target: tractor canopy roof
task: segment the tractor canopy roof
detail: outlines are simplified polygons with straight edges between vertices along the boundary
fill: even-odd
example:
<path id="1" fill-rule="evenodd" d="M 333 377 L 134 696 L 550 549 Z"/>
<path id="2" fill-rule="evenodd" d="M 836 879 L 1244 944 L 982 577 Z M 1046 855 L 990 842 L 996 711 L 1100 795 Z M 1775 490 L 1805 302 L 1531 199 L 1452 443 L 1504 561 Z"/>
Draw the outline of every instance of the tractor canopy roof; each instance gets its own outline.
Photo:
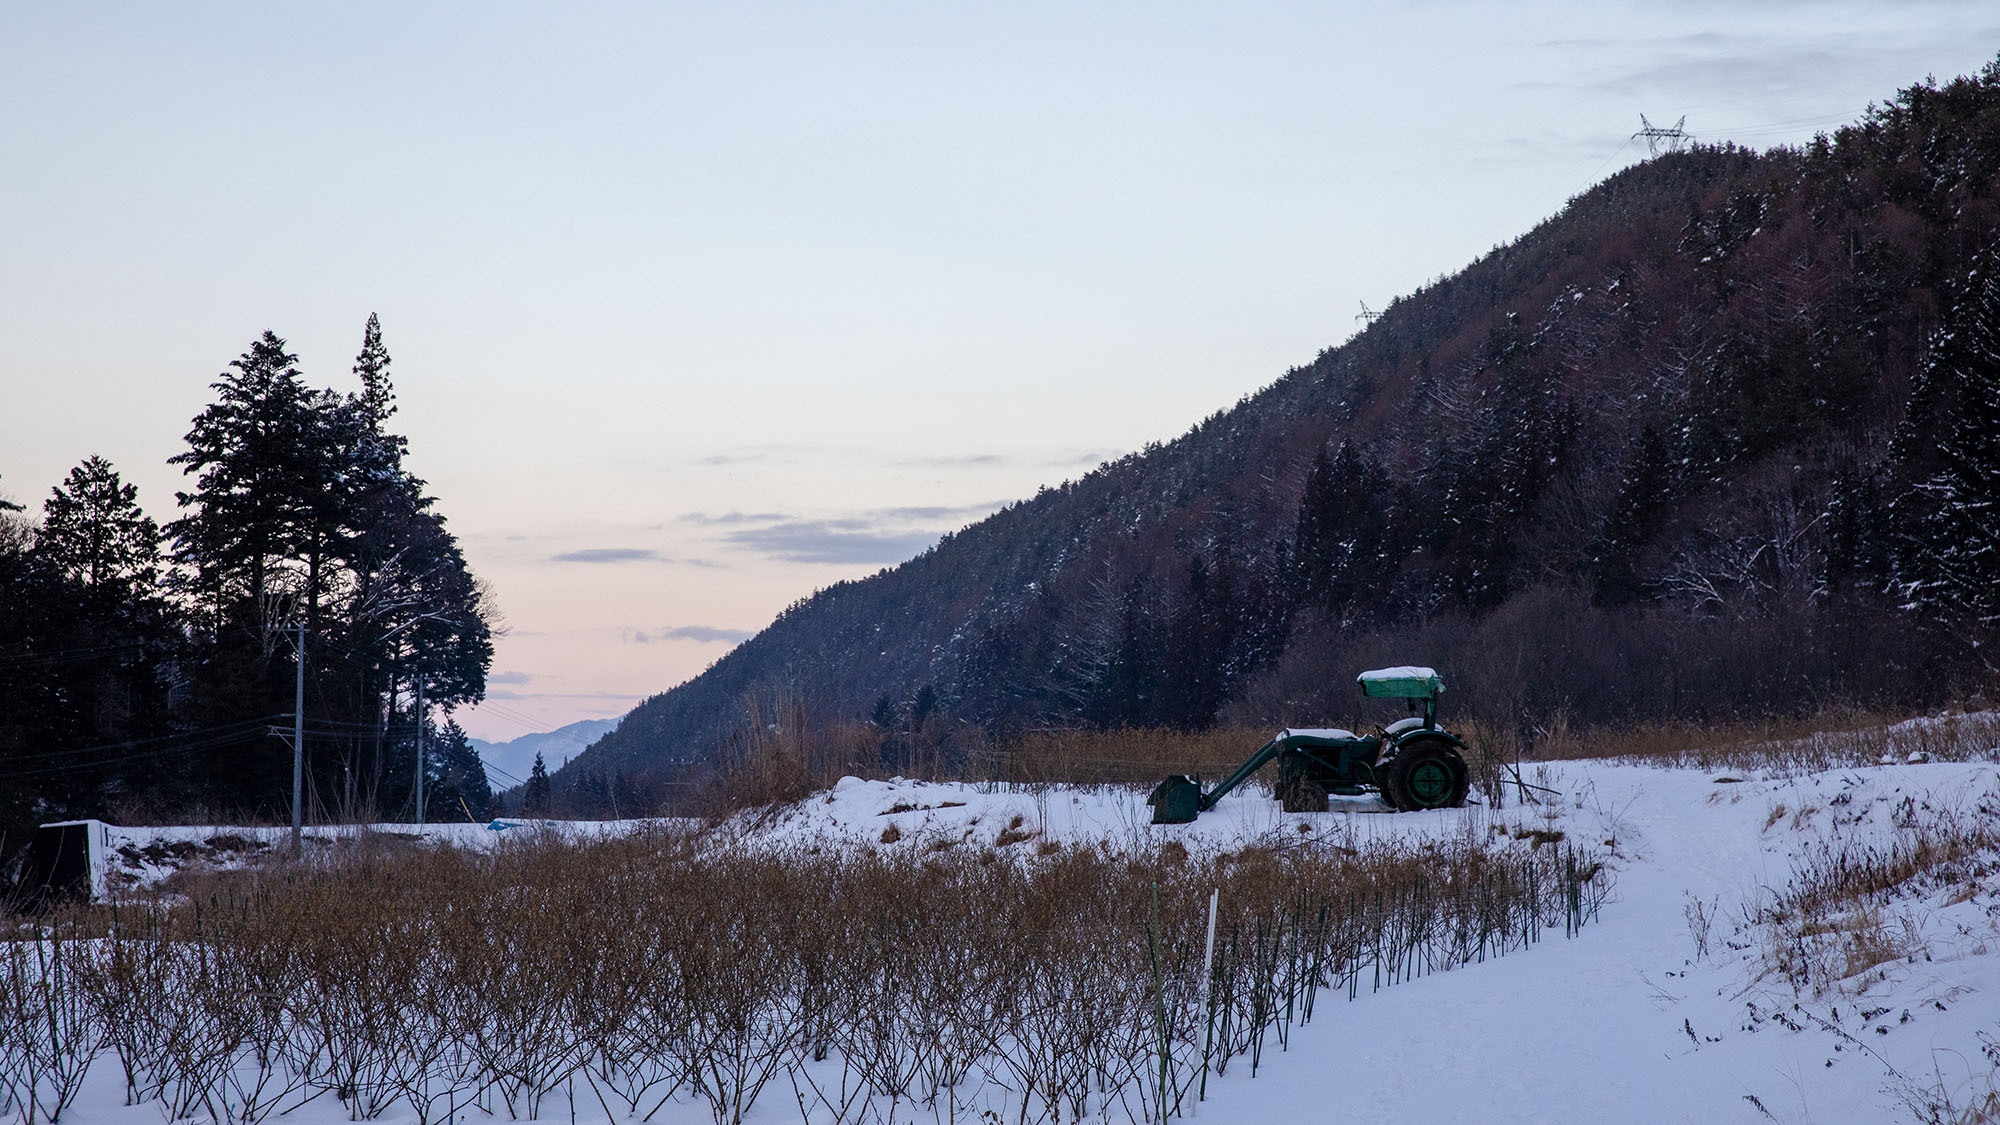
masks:
<path id="1" fill-rule="evenodd" d="M 1365 697 L 1433 699 L 1444 690 L 1443 681 L 1436 671 L 1430 667 L 1401 666 L 1362 672 L 1357 678 Z"/>

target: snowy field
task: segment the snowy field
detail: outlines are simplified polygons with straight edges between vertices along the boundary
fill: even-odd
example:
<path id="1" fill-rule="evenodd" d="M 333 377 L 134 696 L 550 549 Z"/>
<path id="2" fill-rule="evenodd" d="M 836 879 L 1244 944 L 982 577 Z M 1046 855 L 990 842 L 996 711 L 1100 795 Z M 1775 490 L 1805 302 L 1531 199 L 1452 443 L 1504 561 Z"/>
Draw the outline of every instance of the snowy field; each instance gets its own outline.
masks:
<path id="1" fill-rule="evenodd" d="M 291 830 L 287 827 L 152 826 L 130 827 L 91 822 L 99 834 L 93 857 L 98 869 L 93 875 L 100 890 L 114 893 L 156 888 L 183 871 L 233 870 L 273 859 L 287 851 Z M 547 833 L 573 839 L 625 833 L 659 821 L 550 821 L 504 817 L 487 823 L 417 824 L 395 823 L 305 827 L 301 838 L 307 853 L 322 853 L 359 840 L 429 842 L 481 849 L 500 845 L 504 839 Z"/>
<path id="2" fill-rule="evenodd" d="M 1329 814 L 1283 814 L 1265 793 L 1231 797 L 1191 826 L 1150 826 L 1138 793 L 984 792 L 979 786 L 850 781 L 755 831 L 761 837 L 833 836 L 864 845 L 895 823 L 903 847 L 952 836 L 989 840 L 1009 825 L 1058 841 L 1101 840 L 1132 849 L 1174 837 L 1223 845 L 1301 836 L 1354 847 L 1388 837 L 1545 829 L 1603 847 L 1615 858 L 1615 888 L 1599 919 L 1571 940 L 1548 939 L 1525 953 L 1411 982 L 1336 1008 L 1294 1033 L 1292 1044 L 1253 1080 L 1230 1075 L 1197 1115 L 1225 1121 L 1306 1123 L 1357 1110 L 1376 1121 L 1874 1122 L 1922 1119 L 1909 1104 L 1942 1090 L 1961 1106 L 1989 1087 L 2000 1053 L 2000 876 L 1989 854 L 1983 874 L 1908 889 L 1880 906 L 1881 934 L 1834 935 L 1887 940 L 1898 955 L 1842 979 L 1789 981 L 1769 953 L 1782 936 L 1753 920 L 1792 876 L 1794 865 L 1846 840 L 1888 847 L 1942 816 L 1966 816 L 2000 828 L 2000 770 L 1990 763 L 1906 763 L 1780 778 L 1584 761 L 1543 766 L 1527 779 L 1562 794 L 1538 806 L 1395 815 L 1373 798 L 1338 799 Z M 1849 967 L 1848 950 L 1835 947 L 1836 971 Z"/>
<path id="3" fill-rule="evenodd" d="M 849 780 L 802 803 L 724 826 L 724 846 L 1035 849 L 1081 844 L 1136 852 L 1177 839 L 1195 849 L 1253 844 L 1349 848 L 1412 837 L 1522 840 L 1553 833 L 1610 857 L 1614 886 L 1599 918 L 1570 940 L 1557 933 L 1522 952 L 1357 996 L 1322 999 L 1319 1017 L 1292 1031 L 1288 1050 L 1267 1053 L 1254 1079 L 1241 1066 L 1214 1080 L 1192 1117 L 1245 1122 L 1317 1122 L 1351 1114 L 1386 1122 L 1458 1121 L 1869 1122 L 1925 1120 L 1924 1104 L 1971 1105 L 1994 1088 L 2000 1036 L 2000 872 L 1989 849 L 1810 921 L 1772 917 L 1800 870 L 1839 855 L 1883 857 L 1947 831 L 2000 833 L 2000 769 L 1990 762 L 1912 762 L 1784 776 L 1580 761 L 1531 767 L 1527 780 L 1554 792 L 1535 804 L 1396 815 L 1372 798 L 1337 799 L 1328 814 L 1281 814 L 1266 792 L 1245 789 L 1190 826 L 1151 826 L 1139 791 Z M 285 833 L 182 829 L 110 829 L 129 878 L 154 879 L 186 862 L 231 864 L 257 850 L 212 842 L 233 835 L 266 844 Z M 117 1066 L 98 1065 L 67 1122 L 128 1125 L 159 1120 L 158 1104 L 125 1107 Z M 512 821 L 514 827 L 430 826 L 424 836 L 483 848 L 536 832 L 591 834 L 633 831 L 634 822 L 542 826 Z M 575 1100 L 549 1098 L 540 1116 L 601 1123 L 610 1116 L 581 1086 Z M 802 1120 L 788 1090 L 755 1103 L 747 1121 Z M 325 1097 L 274 1120 L 330 1125 L 348 1112 Z M 708 1121 L 702 1104 L 672 1101 L 652 1118 L 663 1125 Z"/>

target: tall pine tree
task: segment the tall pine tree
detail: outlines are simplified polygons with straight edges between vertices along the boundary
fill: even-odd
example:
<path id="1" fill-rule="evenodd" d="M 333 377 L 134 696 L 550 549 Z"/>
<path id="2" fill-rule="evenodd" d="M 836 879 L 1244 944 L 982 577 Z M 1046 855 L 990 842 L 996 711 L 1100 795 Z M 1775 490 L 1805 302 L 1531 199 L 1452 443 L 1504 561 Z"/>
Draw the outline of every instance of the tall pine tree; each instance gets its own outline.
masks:
<path id="1" fill-rule="evenodd" d="M 87 589 L 104 590 L 122 600 L 151 598 L 160 578 L 161 546 L 159 526 L 137 505 L 137 486 L 123 482 L 109 461 L 94 455 L 73 469 L 44 504 L 44 515 L 35 550 L 41 562 L 66 581 Z"/>
<path id="2" fill-rule="evenodd" d="M 535 757 L 529 777 L 523 786 L 522 797 L 522 808 L 525 813 L 531 815 L 545 815 L 550 811 L 551 791 L 551 781 L 542 755 L 538 752 Z"/>
<path id="3" fill-rule="evenodd" d="M 210 629 L 219 632 L 247 629 L 269 632 L 290 622 L 298 602 L 313 594 L 299 564 L 318 546 L 312 520 L 323 511 L 330 486 L 321 395 L 307 387 L 285 340 L 266 330 L 213 386 L 218 398 L 197 417 L 186 437 L 188 449 L 169 460 L 197 478 L 195 491 L 176 495 L 186 514 L 168 526 L 176 560 L 188 573 L 192 600 L 206 612 Z"/>

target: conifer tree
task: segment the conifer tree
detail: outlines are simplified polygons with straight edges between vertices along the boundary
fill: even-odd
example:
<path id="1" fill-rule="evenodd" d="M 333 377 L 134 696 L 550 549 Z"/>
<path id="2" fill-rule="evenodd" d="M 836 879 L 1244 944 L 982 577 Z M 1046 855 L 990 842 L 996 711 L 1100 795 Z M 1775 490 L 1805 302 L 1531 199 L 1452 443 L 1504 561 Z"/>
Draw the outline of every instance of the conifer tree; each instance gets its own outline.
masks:
<path id="1" fill-rule="evenodd" d="M 1900 576 L 1911 606 L 1966 643 L 1989 671 L 2000 671 L 2000 658 L 1989 645 L 2000 623 L 2000 252 L 1981 257 L 1931 344 L 1930 356 L 1912 399 L 1927 405 L 1929 417 L 1915 418 L 1898 441 L 1909 461 L 1921 457 L 1933 466 L 1896 505 L 1899 525 L 1907 529 Z"/>
<path id="2" fill-rule="evenodd" d="M 1387 519 L 1386 480 L 1353 444 L 1343 441 L 1330 456 L 1322 447 L 1307 478 L 1295 524 L 1291 552 L 1291 594 L 1301 604 L 1329 610 L 1338 615 L 1348 607 L 1379 592 Z"/>
<path id="3" fill-rule="evenodd" d="M 362 388 L 355 400 L 357 408 L 367 430 L 378 435 L 382 433 L 382 424 L 395 413 L 394 394 L 388 375 L 391 358 L 382 340 L 379 316 L 372 311 L 365 325 L 362 349 L 352 369 Z"/>
<path id="4" fill-rule="evenodd" d="M 160 735 L 168 730 L 168 680 L 159 672 L 177 659 L 180 634 L 170 603 L 159 594 L 160 530 L 138 507 L 135 486 L 123 482 L 107 460 L 93 456 L 72 470 L 44 502 L 42 522 L 25 554 L 18 580 L 6 583 L 17 608 L 12 624 L 30 648 L 68 654 L 62 659 L 26 666 L 0 688 L 13 720 L 32 729 L 40 751 L 102 746 Z M 41 787 L 50 814 L 97 815 L 110 786 L 156 789 L 166 778 L 154 762 L 143 756 L 81 751 Z"/>
<path id="5" fill-rule="evenodd" d="M 1672 497 L 1673 472 L 1665 442 L 1654 426 L 1643 427 L 1623 484 L 1606 517 L 1595 561 L 1595 599 L 1599 605 L 1622 605 L 1639 599 L 1644 583 L 1637 567 L 1637 555 L 1654 535 Z"/>
<path id="6" fill-rule="evenodd" d="M 119 598 L 151 598 L 158 582 L 161 551 L 159 526 L 137 505 L 137 486 L 123 482 L 109 461 L 94 455 L 73 469 L 44 504 L 44 516 L 35 544 L 35 556 L 59 578 L 88 590 L 111 591 Z"/>
<path id="7" fill-rule="evenodd" d="M 897 706 L 889 695 L 884 693 L 877 700 L 871 712 L 868 720 L 877 730 L 887 732 L 894 730 L 900 726 Z"/>
<path id="8" fill-rule="evenodd" d="M 471 574 L 456 543 L 420 481 L 402 467 L 408 441 L 384 426 L 397 410 L 389 372 L 391 358 L 383 341 L 379 317 L 371 313 L 353 371 L 362 388 L 345 403 L 346 428 L 352 439 L 346 473 L 352 492 L 346 517 L 351 532 L 345 541 L 352 594 L 347 615 L 353 649 L 370 653 L 378 678 L 424 675 L 428 698 L 444 706 L 473 702 L 482 697 L 492 647 L 484 593 Z"/>
<path id="9" fill-rule="evenodd" d="M 324 423 L 318 395 L 308 388 L 284 340 L 268 330 L 212 385 L 219 398 L 199 415 L 185 438 L 189 449 L 169 460 L 198 477 L 194 492 L 176 494 L 185 515 L 168 526 L 176 560 L 190 573 L 194 598 L 208 612 L 211 629 L 283 626 L 290 603 L 310 594 L 296 564 L 310 552 L 313 518 L 326 504 Z"/>
<path id="10" fill-rule="evenodd" d="M 523 812 L 532 815 L 546 815 L 549 811 L 551 795 L 551 782 L 542 755 L 537 751 L 529 777 L 523 787 Z"/>
<path id="11" fill-rule="evenodd" d="M 448 719 L 427 744 L 430 771 L 426 785 L 427 818 L 439 821 L 466 819 L 479 820 L 489 816 L 492 794 L 483 763 L 463 729 L 454 720 Z"/>

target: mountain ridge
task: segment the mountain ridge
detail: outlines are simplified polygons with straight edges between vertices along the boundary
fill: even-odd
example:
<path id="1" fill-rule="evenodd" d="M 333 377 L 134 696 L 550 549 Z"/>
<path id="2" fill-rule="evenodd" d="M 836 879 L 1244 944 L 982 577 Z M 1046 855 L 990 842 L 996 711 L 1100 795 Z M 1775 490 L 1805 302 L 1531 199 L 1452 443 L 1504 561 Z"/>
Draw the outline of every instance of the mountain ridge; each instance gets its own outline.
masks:
<path id="1" fill-rule="evenodd" d="M 587 719 L 570 723 L 550 731 L 533 732 L 498 742 L 475 738 L 467 739 L 489 772 L 496 775 L 496 790 L 511 788 L 526 781 L 537 753 L 543 755 L 547 768 L 558 769 L 569 759 L 581 754 L 602 735 L 617 726 L 619 719 Z"/>
<path id="2" fill-rule="evenodd" d="M 1652 159 L 1606 178 L 1521 237 L 1389 305 L 1365 330 L 1187 430 L 994 513 L 905 563 L 806 597 L 698 677 L 645 701 L 564 773 L 643 772 L 674 746 L 711 759 L 754 707 L 794 705 L 829 723 L 901 712 L 927 686 L 947 714 L 985 732 L 1048 724 L 1203 726 L 1219 717 L 1257 722 L 1336 706 L 1340 667 L 1367 654 L 1456 666 L 1464 704 L 1522 726 L 1556 707 L 1600 722 L 1662 714 L 1712 688 L 1716 710 L 1787 709 L 1866 696 L 1865 658 L 1892 665 L 1880 692 L 1921 695 L 1926 677 L 1965 680 L 1964 657 L 1894 612 L 1897 551 L 1862 503 L 1866 490 L 1905 487 L 1925 461 L 1890 448 L 1940 316 L 2000 227 L 2000 65 L 1976 77 L 1907 89 L 1857 123 L 1800 149 L 1702 148 Z M 1851 650 L 1842 663 L 1784 652 L 1784 624 L 1806 621 Z M 1509 644 L 1522 631 L 1521 671 L 1460 657 L 1467 645 Z M 1683 655 L 1701 670 L 1673 690 L 1647 682 Z M 1804 526 L 1800 559 L 1776 559 L 1787 520 Z"/>

